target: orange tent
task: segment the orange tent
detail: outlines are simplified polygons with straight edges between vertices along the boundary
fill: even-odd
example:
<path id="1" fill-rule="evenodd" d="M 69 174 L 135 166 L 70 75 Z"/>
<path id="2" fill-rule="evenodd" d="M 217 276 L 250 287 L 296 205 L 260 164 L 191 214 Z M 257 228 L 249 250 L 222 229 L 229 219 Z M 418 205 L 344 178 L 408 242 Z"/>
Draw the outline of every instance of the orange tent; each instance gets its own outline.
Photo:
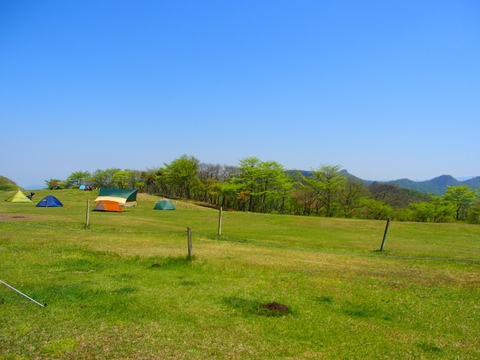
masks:
<path id="1" fill-rule="evenodd" d="M 99 201 L 95 206 L 93 210 L 93 211 L 97 211 L 116 212 L 122 212 L 122 210 L 118 202 L 103 200 L 104 201 Z"/>

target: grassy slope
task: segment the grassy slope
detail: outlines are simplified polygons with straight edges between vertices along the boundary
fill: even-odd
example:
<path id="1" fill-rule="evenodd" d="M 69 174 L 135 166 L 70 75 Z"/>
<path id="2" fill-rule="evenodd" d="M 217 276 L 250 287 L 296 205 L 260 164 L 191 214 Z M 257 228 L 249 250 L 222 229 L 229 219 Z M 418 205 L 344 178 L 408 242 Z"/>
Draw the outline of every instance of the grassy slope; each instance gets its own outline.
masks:
<path id="1" fill-rule="evenodd" d="M 0 190 L 9 191 L 17 190 L 20 188 L 16 183 L 9 179 L 1 175 L 0 176 Z"/>
<path id="2" fill-rule="evenodd" d="M 179 359 L 231 358 L 288 359 L 389 358 L 393 359 L 446 358 L 476 359 L 480 357 L 479 320 L 480 227 L 460 224 L 391 223 L 385 252 L 378 253 L 385 222 L 223 212 L 222 238 L 216 237 L 218 212 L 178 201 L 176 211 L 153 211 L 155 197 L 140 195 L 138 207 L 122 214 L 90 212 L 90 228 L 84 229 L 87 198 L 94 199 L 96 193 L 63 190 L 54 192 L 37 191 L 33 204 L 0 203 L 0 278 L 37 300 L 48 303 L 47 308 L 40 308 L 7 288 L 0 288 L 0 357 L 6 359 L 174 358 Z M 282 316 L 269 316 L 260 305 L 274 301 L 287 305 L 292 312 Z M 48 209 L 33 206 L 47 193 L 55 194 L 64 204 L 64 208 Z M 186 227 L 192 227 L 195 259 L 186 261 Z M 0 198 L 7 198 L 11 192 L 0 192 Z"/>

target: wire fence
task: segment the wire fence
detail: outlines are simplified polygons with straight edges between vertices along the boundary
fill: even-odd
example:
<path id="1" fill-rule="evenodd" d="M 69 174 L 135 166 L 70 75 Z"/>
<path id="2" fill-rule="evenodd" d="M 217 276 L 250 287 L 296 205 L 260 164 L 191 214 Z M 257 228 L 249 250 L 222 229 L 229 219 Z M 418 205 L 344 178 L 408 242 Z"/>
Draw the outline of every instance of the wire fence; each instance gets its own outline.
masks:
<path id="1" fill-rule="evenodd" d="M 331 251 L 302 247 L 296 247 L 279 244 L 270 243 L 256 239 L 250 239 L 234 237 L 203 232 L 190 229 L 190 235 L 193 236 L 195 241 L 200 241 L 204 238 L 215 241 L 222 241 L 255 246 L 296 251 L 342 256 L 375 258 L 384 259 L 401 259 L 406 260 L 456 262 L 480 263 L 480 259 L 468 258 L 421 257 L 410 256 L 406 255 L 395 255 L 387 254 L 378 250 L 373 250 L 369 253 L 360 253 L 336 251 Z M 18 221 L 7 221 L 0 219 L 0 224 L 7 224 L 12 227 L 37 229 L 57 231 L 90 233 L 99 234 L 105 233 L 106 234 L 145 235 L 174 234 L 183 234 L 187 237 L 190 228 L 174 230 L 161 229 L 154 231 L 132 231 L 112 229 L 94 229 L 87 227 L 56 227 Z"/>
<path id="2" fill-rule="evenodd" d="M 273 244 L 251 239 L 243 239 L 224 236 L 215 236 L 211 239 L 222 241 L 226 241 L 259 246 L 282 249 L 289 250 L 300 251 L 333 255 L 347 256 L 364 257 L 377 258 L 417 260 L 440 261 L 467 262 L 480 263 L 480 259 L 458 258 L 421 257 L 408 256 L 396 255 L 388 255 L 382 254 L 377 250 L 372 253 L 362 253 L 340 252 L 329 251 L 317 249 L 287 246 L 279 244 Z M 199 233 L 207 237 L 210 235 Z"/>

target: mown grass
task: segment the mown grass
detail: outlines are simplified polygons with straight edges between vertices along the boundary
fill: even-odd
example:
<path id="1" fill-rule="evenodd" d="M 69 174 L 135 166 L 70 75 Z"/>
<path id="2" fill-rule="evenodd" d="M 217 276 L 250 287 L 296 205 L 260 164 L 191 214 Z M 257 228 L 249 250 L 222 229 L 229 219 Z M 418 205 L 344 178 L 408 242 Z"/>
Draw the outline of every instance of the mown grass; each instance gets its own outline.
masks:
<path id="1" fill-rule="evenodd" d="M 48 306 L 42 308 L 4 287 L 0 287 L 0 358 L 5 359 L 206 359 L 476 359 L 480 357 L 478 338 L 480 331 L 480 227 L 462 224 L 391 223 L 385 252 L 378 252 L 386 222 L 223 212 L 222 237 L 217 236 L 218 211 L 176 201 L 176 211 L 153 211 L 155 197 L 140 195 L 138 207 L 119 214 L 90 212 L 90 227 L 85 228 L 86 200 L 95 198 L 95 192 L 63 190 L 53 193 L 66 205 L 59 209 L 37 208 L 33 205 L 49 192 L 38 190 L 33 204 L 0 203 L 0 279 Z M 271 302 L 283 303 L 290 310 L 284 314 L 267 312 L 262 305 Z M 187 260 L 186 227 L 193 229 L 194 259 Z M 0 200 L 11 193 L 0 191 Z"/>

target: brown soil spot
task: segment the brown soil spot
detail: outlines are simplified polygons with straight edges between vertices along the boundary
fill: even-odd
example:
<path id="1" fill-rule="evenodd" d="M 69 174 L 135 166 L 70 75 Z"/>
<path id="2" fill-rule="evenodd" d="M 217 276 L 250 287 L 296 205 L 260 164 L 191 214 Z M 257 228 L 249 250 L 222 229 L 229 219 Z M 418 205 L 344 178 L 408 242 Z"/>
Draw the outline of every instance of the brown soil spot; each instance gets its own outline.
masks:
<path id="1" fill-rule="evenodd" d="M 269 303 L 262 305 L 262 309 L 263 308 L 270 311 L 274 313 L 281 314 L 286 314 L 290 312 L 289 308 L 285 305 L 281 304 L 277 302 L 273 302 Z"/>

